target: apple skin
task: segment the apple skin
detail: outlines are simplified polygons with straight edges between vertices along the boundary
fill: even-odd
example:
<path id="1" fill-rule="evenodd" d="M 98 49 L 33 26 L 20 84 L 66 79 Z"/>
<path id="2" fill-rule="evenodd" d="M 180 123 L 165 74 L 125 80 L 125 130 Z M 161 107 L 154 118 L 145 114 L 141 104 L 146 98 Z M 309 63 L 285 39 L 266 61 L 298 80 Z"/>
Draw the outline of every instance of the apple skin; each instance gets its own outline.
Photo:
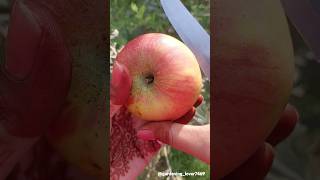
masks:
<path id="1" fill-rule="evenodd" d="M 202 79 L 199 65 L 193 53 L 180 41 L 168 35 L 157 33 L 150 33 L 139 36 L 128 43 L 116 57 L 116 61 L 123 65 L 127 68 L 132 79 L 132 87 L 128 103 L 128 110 L 135 116 L 144 120 L 155 121 L 170 120 L 174 120 L 184 115 L 193 105 L 196 101 L 200 93 L 202 86 Z"/>
<path id="2" fill-rule="evenodd" d="M 108 150 L 106 141 L 108 141 L 106 129 L 106 119 L 107 115 L 106 110 L 106 104 L 103 102 L 104 98 L 100 97 L 101 102 L 101 106 L 90 104 L 77 104 L 77 105 L 69 103 L 65 106 L 59 118 L 55 122 L 51 124 L 51 127 L 47 134 L 47 138 L 52 146 L 59 152 L 62 157 L 74 166 L 78 168 L 84 173 L 91 176 L 103 179 L 106 179 L 107 169 L 107 160 Z"/>
<path id="3" fill-rule="evenodd" d="M 212 178 L 217 179 L 229 173 L 248 159 L 263 143 L 278 121 L 288 101 L 293 84 L 294 74 L 294 57 L 291 39 L 287 21 L 279 0 L 264 0 L 260 1 L 252 0 L 240 0 L 236 2 L 231 0 L 216 0 L 213 4 L 215 11 L 213 18 L 214 26 L 212 35 L 214 40 L 212 56 L 214 69 L 213 72 L 213 122 L 214 126 L 213 135 L 213 167 L 216 167 Z"/>

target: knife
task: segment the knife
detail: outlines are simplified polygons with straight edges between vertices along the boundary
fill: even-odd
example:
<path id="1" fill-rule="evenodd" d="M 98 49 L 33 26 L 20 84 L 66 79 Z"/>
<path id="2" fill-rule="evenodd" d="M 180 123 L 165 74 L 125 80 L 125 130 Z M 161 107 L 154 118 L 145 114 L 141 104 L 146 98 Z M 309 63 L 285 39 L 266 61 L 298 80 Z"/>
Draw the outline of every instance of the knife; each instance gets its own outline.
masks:
<path id="1" fill-rule="evenodd" d="M 289 19 L 301 35 L 306 43 L 309 47 L 314 53 L 317 60 L 319 61 L 320 59 L 320 1 L 318 0 L 280 0 L 282 1 L 282 5 Z"/>
<path id="2" fill-rule="evenodd" d="M 200 24 L 190 13 L 180 0 L 160 0 L 163 9 L 167 17 L 179 36 L 182 40 L 191 50 L 195 55 L 198 62 L 205 76 L 210 80 L 210 37 L 209 35 Z"/>

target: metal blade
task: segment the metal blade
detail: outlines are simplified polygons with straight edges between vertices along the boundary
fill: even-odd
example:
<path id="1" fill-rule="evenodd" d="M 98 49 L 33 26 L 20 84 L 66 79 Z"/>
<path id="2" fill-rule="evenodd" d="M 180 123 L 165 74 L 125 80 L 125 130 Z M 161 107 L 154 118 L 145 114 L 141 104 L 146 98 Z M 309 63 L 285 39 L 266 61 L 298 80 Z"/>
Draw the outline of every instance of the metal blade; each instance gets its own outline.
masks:
<path id="1" fill-rule="evenodd" d="M 186 8 L 181 2 L 180 0 L 160 0 L 165 13 L 167 16 L 170 22 L 182 40 L 191 50 L 195 55 L 202 70 L 206 77 L 210 80 L 210 36 L 199 23 L 190 13 Z"/>

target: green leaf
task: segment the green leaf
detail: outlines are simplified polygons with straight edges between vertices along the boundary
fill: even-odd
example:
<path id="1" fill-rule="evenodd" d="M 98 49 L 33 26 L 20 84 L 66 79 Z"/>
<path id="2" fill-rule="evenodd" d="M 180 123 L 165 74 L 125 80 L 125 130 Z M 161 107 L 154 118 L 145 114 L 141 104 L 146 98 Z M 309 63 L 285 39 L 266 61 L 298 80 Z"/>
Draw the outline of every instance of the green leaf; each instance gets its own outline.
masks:
<path id="1" fill-rule="evenodd" d="M 145 6 L 143 4 L 139 9 L 137 13 L 137 15 L 138 19 L 142 19 L 144 15 L 145 10 Z"/>
<path id="2" fill-rule="evenodd" d="M 136 4 L 132 2 L 131 5 L 132 12 L 133 11 L 137 13 L 138 12 L 138 8 Z"/>

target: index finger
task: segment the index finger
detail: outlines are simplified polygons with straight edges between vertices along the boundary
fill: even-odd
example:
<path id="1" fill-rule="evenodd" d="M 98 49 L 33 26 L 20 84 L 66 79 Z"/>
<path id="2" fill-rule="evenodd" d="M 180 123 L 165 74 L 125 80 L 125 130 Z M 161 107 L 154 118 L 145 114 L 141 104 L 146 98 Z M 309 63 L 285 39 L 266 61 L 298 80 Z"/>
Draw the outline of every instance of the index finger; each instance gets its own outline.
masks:
<path id="1" fill-rule="evenodd" d="M 293 106 L 289 104 L 288 104 L 285 109 L 279 121 L 276 126 L 273 130 L 269 136 L 266 141 L 272 145 L 275 146 L 290 135 L 294 129 L 297 122 L 298 122 L 299 116 L 297 109 Z"/>

